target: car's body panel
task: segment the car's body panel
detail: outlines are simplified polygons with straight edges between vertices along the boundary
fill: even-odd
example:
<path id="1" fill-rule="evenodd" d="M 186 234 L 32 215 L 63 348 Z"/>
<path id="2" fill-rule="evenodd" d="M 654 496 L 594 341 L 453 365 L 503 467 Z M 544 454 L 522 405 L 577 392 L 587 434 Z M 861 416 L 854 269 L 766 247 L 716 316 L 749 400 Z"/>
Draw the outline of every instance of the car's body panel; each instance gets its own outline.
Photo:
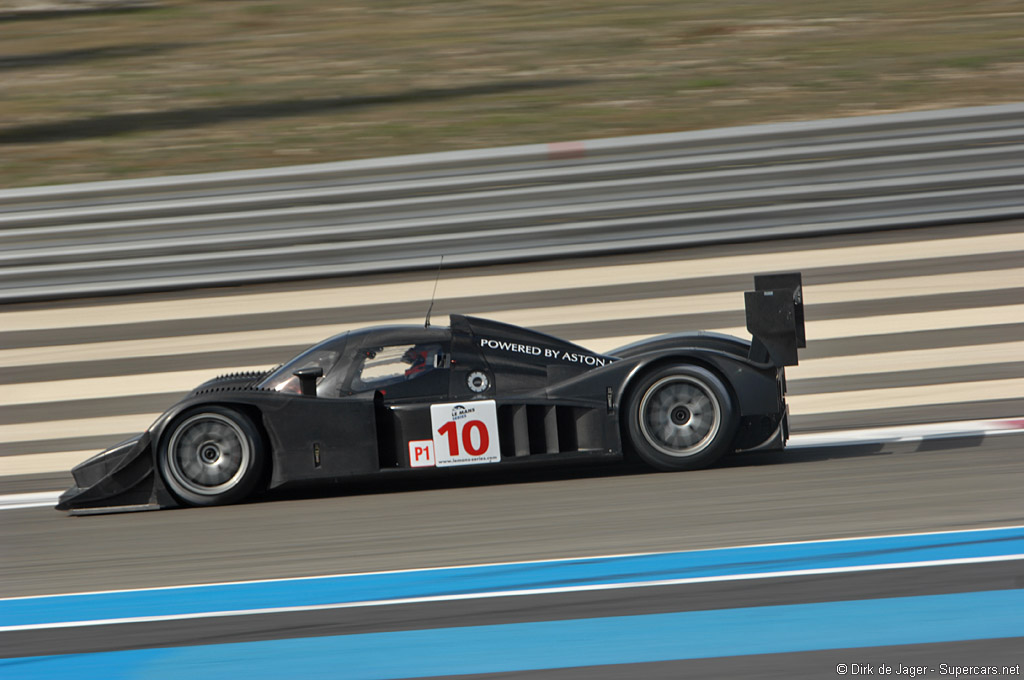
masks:
<path id="1" fill-rule="evenodd" d="M 670 364 L 686 363 L 712 371 L 728 387 L 739 421 L 730 449 L 735 450 L 783 446 L 787 436 L 784 367 L 765 352 L 755 361 L 751 342 L 718 334 L 694 333 L 659 336 L 603 355 L 546 334 L 498 322 L 452 314 L 450 327 L 392 326 L 353 331 L 325 340 L 285 365 L 264 374 L 253 373 L 222 377 L 206 382 L 169 409 L 141 436 L 118 445 L 73 469 L 76 485 L 61 497 L 58 509 L 87 513 L 120 506 L 170 507 L 176 504 L 157 470 L 160 446 L 177 422 L 205 406 L 225 407 L 246 415 L 262 434 L 270 459 L 266 488 L 315 483 L 333 483 L 383 474 L 447 474 L 448 467 L 415 467 L 411 451 L 416 443 L 437 440 L 430 406 L 437 404 L 494 404 L 501 461 L 478 467 L 492 469 L 508 465 L 622 458 L 624 448 L 620 416 L 636 377 Z M 292 371 L 311 361 L 318 361 L 324 373 L 313 393 L 302 394 Z M 388 356 L 400 356 L 405 373 L 385 374 L 393 369 Z"/>

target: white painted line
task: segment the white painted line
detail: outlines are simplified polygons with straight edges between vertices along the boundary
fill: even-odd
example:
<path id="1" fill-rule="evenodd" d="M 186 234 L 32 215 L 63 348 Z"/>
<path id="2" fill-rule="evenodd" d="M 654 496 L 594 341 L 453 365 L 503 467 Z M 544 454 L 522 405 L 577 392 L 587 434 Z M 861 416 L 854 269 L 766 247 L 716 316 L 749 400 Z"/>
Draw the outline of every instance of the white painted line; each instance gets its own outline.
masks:
<path id="1" fill-rule="evenodd" d="M 787 252 L 772 252 L 769 245 L 763 253 L 747 255 L 652 263 L 587 267 L 561 271 L 496 274 L 442 279 L 437 295 L 438 301 L 464 296 L 468 290 L 475 295 L 505 294 L 547 291 L 553 289 L 577 289 L 603 285 L 665 281 L 678 282 L 711 276 L 737 275 L 863 264 L 910 261 L 940 257 L 1005 253 L 1024 250 L 1024 233 L 995 235 Z M 0 313 L 0 325 L 9 331 L 69 328 L 84 325 L 106 325 L 178 319 L 210 318 L 238 314 L 240 310 L 258 310 L 263 313 L 389 303 L 398 300 L 427 300 L 433 274 L 416 281 L 349 286 L 332 281 L 323 289 L 175 300 L 54 308 Z M 1015 277 L 1008 272 L 999 276 L 988 273 L 989 284 L 1007 283 Z"/>
<path id="2" fill-rule="evenodd" d="M 833 357 L 804 360 L 799 365 L 786 368 L 787 379 L 791 382 L 806 379 L 868 374 L 917 371 L 935 368 L 952 368 L 1024 361 L 1024 341 L 979 345 L 966 345 L 929 349 L 918 349 L 866 354 L 852 354 Z"/>
<path id="3" fill-rule="evenodd" d="M 0 477 L 16 475 L 43 474 L 62 472 L 67 472 L 80 463 L 101 452 L 101 448 L 86 450 L 15 455 L 9 456 L 0 456 Z"/>
<path id="4" fill-rule="evenodd" d="M 144 373 L 131 375 L 44 381 L 19 384 L 16 389 L 10 389 L 0 393 L 0 406 L 42 404 L 76 398 L 83 399 L 150 394 L 163 394 L 186 393 L 208 380 L 224 374 L 252 371 L 265 371 L 273 366 L 233 366 L 215 369 L 188 370 L 154 374 Z M 46 408 L 40 408 L 41 415 L 46 416 Z"/>
<path id="5" fill-rule="evenodd" d="M 740 291 L 729 292 L 563 305 L 525 309 L 487 312 L 486 316 L 497 321 L 525 327 L 615 319 L 637 319 L 676 315 L 681 313 L 694 314 L 734 311 L 743 311 L 744 299 Z M 807 306 L 848 302 L 869 302 L 932 295 L 1024 288 L 1024 268 L 993 272 L 987 271 L 932 275 L 815 285 L 805 285 L 804 293 Z"/>
<path id="6" fill-rule="evenodd" d="M 257 349 L 280 346 L 306 346 L 363 324 L 340 324 L 334 324 L 131 340 L 118 340 L 75 344 L 72 351 L 65 345 L 42 346 L 0 350 L 0 367 L 40 365 L 133 358 L 186 355 L 212 351 Z M 824 320 L 807 320 L 807 337 L 818 340 L 903 333 L 917 331 L 989 326 L 1024 322 L 1024 304 L 935 311 Z M 575 340 L 578 344 L 595 351 L 604 352 L 652 336 L 648 335 L 611 336 Z M 748 338 L 750 333 L 743 327 L 712 329 L 667 328 L 665 333 L 692 330 L 705 330 Z M 370 325 L 415 324 L 422 322 L 422 318 L 397 318 L 374 322 Z M 572 317 L 573 322 L 601 320 Z M 674 313 L 687 313 L 685 307 Z"/>
<path id="7" fill-rule="evenodd" d="M 0 350 L 0 367 L 39 365 L 134 358 L 185 355 L 214 351 L 232 351 L 292 345 L 307 346 L 350 329 L 349 325 L 331 324 L 289 328 L 283 328 L 129 340 L 114 340 L 103 342 L 79 343 L 72 345 L 54 345 Z M 398 319 L 372 323 L 376 325 L 410 324 L 424 321 L 422 317 L 416 319 Z"/>
<path id="8" fill-rule="evenodd" d="M 144 414 L 120 415 L 89 418 L 0 425 L 0 442 L 8 443 L 36 441 L 42 439 L 99 436 L 112 436 L 125 435 L 129 436 L 144 432 L 162 413 L 148 413 Z M 4 464 L 4 459 L 18 456 L 0 456 L 0 470 Z M 118 443 L 112 440 L 111 444 Z"/>
<path id="9" fill-rule="evenodd" d="M 838 339 L 854 337 L 878 337 L 912 332 L 955 329 L 973 327 L 981 328 L 996 325 L 1024 323 L 1024 304 L 944 310 L 931 312 L 917 312 L 821 320 L 810 319 L 805 322 L 807 335 L 812 341 Z M 607 352 L 624 345 L 652 337 L 649 334 L 627 336 L 592 338 L 575 341 L 580 345 L 598 352 Z M 748 339 L 749 333 L 746 328 L 737 326 L 717 329 L 699 329 Z M 698 329 L 666 328 L 665 333 Z M 4 355 L 0 351 L 0 363 Z"/>
<path id="10" fill-rule="evenodd" d="M 835 339 L 864 336 L 872 337 L 922 331 L 954 329 L 968 327 L 982 327 L 1005 324 L 1024 323 L 1024 304 L 977 307 L 926 312 L 917 312 L 822 320 L 809 319 L 805 323 L 808 336 L 812 340 Z"/>
<path id="11" fill-rule="evenodd" d="M 531 589 L 481 592 L 325 604 L 241 610 L 230 610 L 156 616 L 147 616 L 4 626 L 0 626 L 0 633 L 17 631 L 57 629 L 186 620 L 331 610 L 484 599 L 601 591 L 766 579 L 889 570 L 1003 562 L 1024 559 L 1024 554 L 994 556 L 866 565 L 771 572 L 761 572 L 700 577 L 583 585 Z"/>
<path id="12" fill-rule="evenodd" d="M 858 411 L 905 407 L 968 403 L 1004 399 L 1024 399 L 1024 378 L 1010 378 L 985 381 L 946 383 L 939 385 L 923 385 L 798 395 L 788 395 L 786 399 L 792 414 L 806 415 L 853 412 Z M 869 368 L 865 366 L 865 372 L 869 372 Z"/>
<path id="13" fill-rule="evenodd" d="M 4 495 L 0 496 L 0 510 L 10 510 L 43 507 L 52 507 L 56 504 L 59 497 L 62 492 L 58 491 L 49 491 L 45 492 L 39 492 Z"/>
<path id="14" fill-rule="evenodd" d="M 975 436 L 988 436 L 1010 434 L 1024 434 L 1024 416 L 1016 418 L 964 421 L 839 431 L 801 434 L 795 434 L 790 437 L 786 449 L 794 449 L 827 446 L 898 442 L 906 442 Z"/>

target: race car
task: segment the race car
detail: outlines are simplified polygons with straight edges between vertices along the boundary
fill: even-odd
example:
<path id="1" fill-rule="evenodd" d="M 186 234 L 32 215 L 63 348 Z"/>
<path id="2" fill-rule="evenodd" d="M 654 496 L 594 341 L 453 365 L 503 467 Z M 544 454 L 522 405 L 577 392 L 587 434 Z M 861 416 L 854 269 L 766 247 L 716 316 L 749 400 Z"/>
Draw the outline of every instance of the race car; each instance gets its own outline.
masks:
<path id="1" fill-rule="evenodd" d="M 677 333 L 651 338 L 602 354 L 543 333 L 495 321 L 453 314 L 449 326 L 382 326 L 346 332 L 315 345 L 269 372 L 225 375 L 202 384 L 158 418 L 146 431 L 74 467 L 75 485 L 60 497 L 57 509 L 75 514 L 183 506 L 208 506 L 241 502 L 266 490 L 298 485 L 331 484 L 383 475 L 443 475 L 466 465 L 486 469 L 637 457 L 658 470 L 677 471 L 708 467 L 728 452 L 783 448 L 788 437 L 785 366 L 797 364 L 797 349 L 805 346 L 801 274 L 756 275 L 754 290 L 745 293 L 746 323 L 753 340 L 706 332 Z"/>

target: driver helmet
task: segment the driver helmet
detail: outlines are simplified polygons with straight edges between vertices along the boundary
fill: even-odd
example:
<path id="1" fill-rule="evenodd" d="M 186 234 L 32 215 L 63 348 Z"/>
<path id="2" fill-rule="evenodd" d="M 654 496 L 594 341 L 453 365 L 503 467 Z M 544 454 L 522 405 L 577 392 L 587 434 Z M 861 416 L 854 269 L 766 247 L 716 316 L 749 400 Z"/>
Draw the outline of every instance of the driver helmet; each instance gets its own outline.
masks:
<path id="1" fill-rule="evenodd" d="M 410 364 L 409 368 L 405 372 L 405 377 L 412 377 L 433 368 L 431 361 L 434 349 L 430 346 L 416 345 L 407 350 L 402 357 L 403 361 Z"/>

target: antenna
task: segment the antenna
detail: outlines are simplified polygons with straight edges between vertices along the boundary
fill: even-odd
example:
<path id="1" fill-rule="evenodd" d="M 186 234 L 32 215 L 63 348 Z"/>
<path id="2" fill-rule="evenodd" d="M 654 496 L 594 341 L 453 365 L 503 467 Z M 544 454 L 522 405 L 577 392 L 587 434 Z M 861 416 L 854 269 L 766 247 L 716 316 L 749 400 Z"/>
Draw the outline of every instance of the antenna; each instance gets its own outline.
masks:
<path id="1" fill-rule="evenodd" d="M 444 256 L 441 255 L 434 286 L 433 289 L 430 304 L 426 313 L 425 328 L 430 328 L 430 318 L 435 299 L 437 286 L 440 276 Z"/>

